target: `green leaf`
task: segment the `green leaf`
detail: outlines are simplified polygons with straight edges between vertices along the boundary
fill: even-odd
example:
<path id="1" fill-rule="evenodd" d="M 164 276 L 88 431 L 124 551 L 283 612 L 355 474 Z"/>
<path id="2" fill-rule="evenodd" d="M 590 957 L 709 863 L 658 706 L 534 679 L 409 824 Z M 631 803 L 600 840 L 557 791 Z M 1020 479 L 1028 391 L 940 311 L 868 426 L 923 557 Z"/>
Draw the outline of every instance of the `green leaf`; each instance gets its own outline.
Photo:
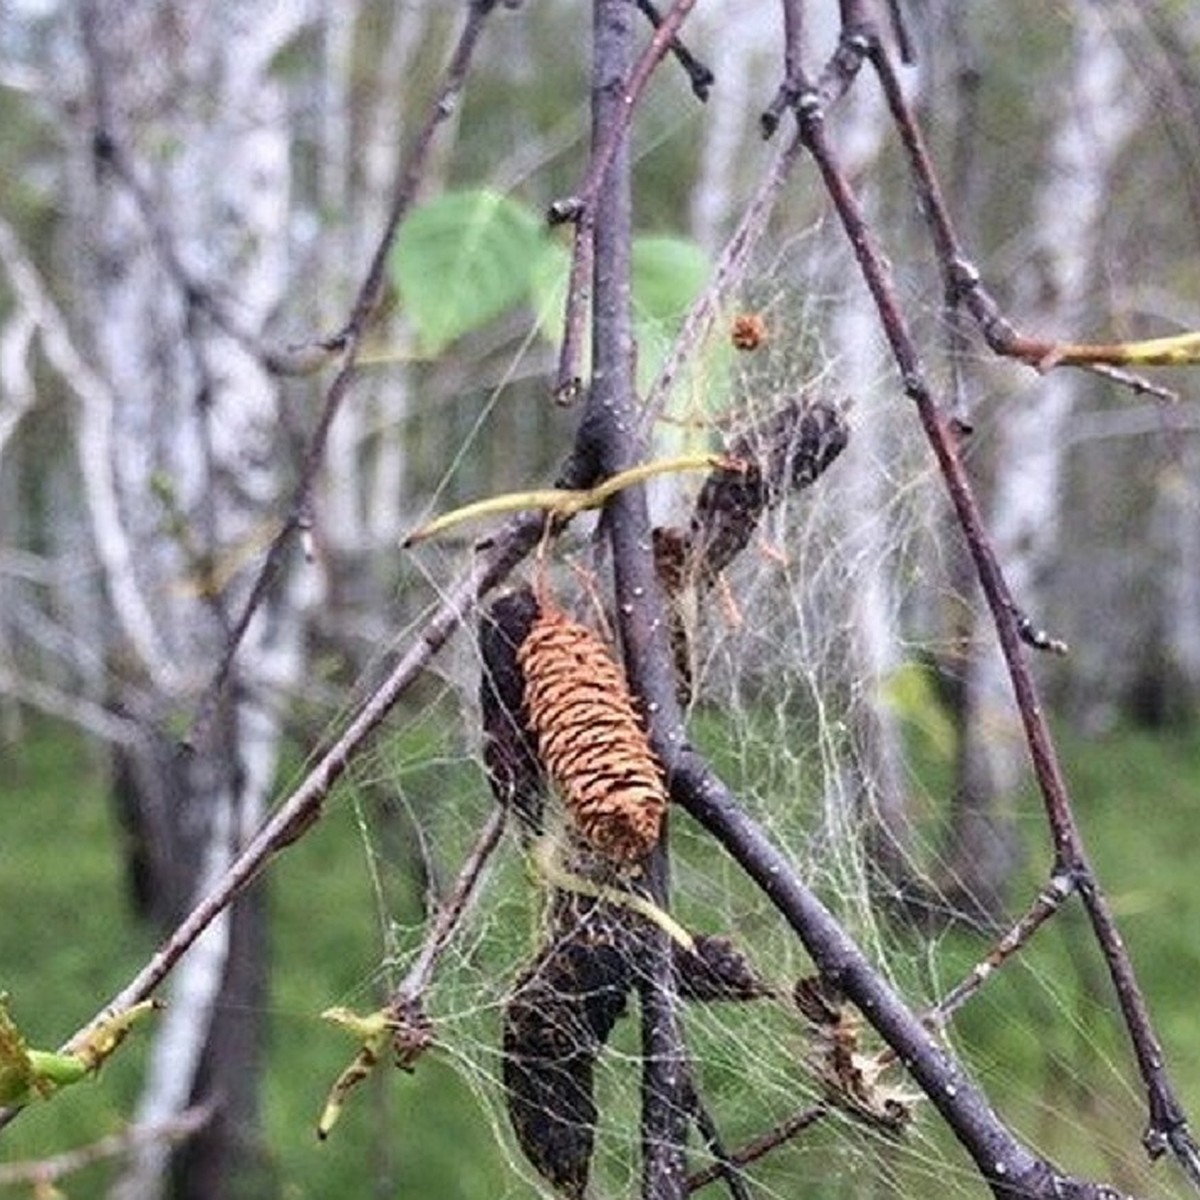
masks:
<path id="1" fill-rule="evenodd" d="M 488 188 L 451 192 L 414 211 L 401 230 L 392 259 L 393 278 L 403 304 L 416 329 L 422 354 L 436 355 L 457 338 L 479 328 L 520 302 L 529 291 L 532 270 L 543 245 L 540 219 L 526 207 Z"/>
<path id="2" fill-rule="evenodd" d="M 159 1007 L 156 1001 L 146 1000 L 120 1012 L 106 1015 L 82 1042 L 78 1050 L 67 1054 L 31 1049 L 9 1014 L 6 993 L 0 993 L 0 1105 L 26 1105 L 40 1099 L 47 1099 L 60 1089 L 77 1082 L 95 1072 L 123 1041 L 132 1026 L 145 1015 Z"/>
<path id="3" fill-rule="evenodd" d="M 639 346 L 638 365 L 638 388 L 645 390 L 656 376 L 688 310 L 707 281 L 709 270 L 708 258 L 696 243 L 672 237 L 641 237 L 634 240 L 632 252 L 633 294 L 636 334 Z"/>
<path id="4" fill-rule="evenodd" d="M 7 1011 L 7 996 L 0 994 L 0 1105 L 25 1105 L 47 1097 L 59 1088 L 77 1081 L 86 1074 L 87 1068 L 76 1056 L 30 1049 Z"/>
<path id="5" fill-rule="evenodd" d="M 709 262 L 702 249 L 692 241 L 670 237 L 638 237 L 633 244 L 633 290 L 634 306 L 639 318 L 665 326 L 664 333 L 673 333 L 706 282 L 709 272 Z"/>
<path id="6" fill-rule="evenodd" d="M 884 679 L 882 686 L 882 698 L 887 707 L 903 722 L 925 739 L 932 750 L 947 761 L 954 752 L 956 737 L 954 723 L 938 695 L 930 670 L 922 664 L 910 661 L 901 664 Z"/>

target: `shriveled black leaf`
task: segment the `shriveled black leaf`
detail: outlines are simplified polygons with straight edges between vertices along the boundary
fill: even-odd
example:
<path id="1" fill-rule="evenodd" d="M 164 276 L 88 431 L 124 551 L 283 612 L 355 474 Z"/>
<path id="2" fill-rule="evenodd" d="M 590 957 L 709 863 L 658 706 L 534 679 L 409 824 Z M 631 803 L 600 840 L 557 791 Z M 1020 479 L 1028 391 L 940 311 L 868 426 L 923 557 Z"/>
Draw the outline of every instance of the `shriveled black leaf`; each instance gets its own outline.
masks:
<path id="1" fill-rule="evenodd" d="M 847 446 L 849 431 L 842 409 L 829 401 L 798 398 L 736 437 L 727 454 L 740 465 L 713 470 L 702 487 L 691 521 L 689 536 L 691 561 L 700 582 L 709 582 L 722 572 L 751 539 L 765 511 L 779 503 L 788 492 L 801 490 L 814 482 Z"/>
<path id="2" fill-rule="evenodd" d="M 605 904 L 562 896 L 552 923 L 556 936 L 521 976 L 505 1009 L 503 1023 L 503 1073 L 509 1116 L 519 1144 L 530 1164 L 563 1196 L 576 1200 L 585 1196 L 594 1147 L 597 1112 L 593 1091 L 595 1063 L 617 1020 L 624 1012 L 634 973 L 624 915 Z"/>
<path id="3" fill-rule="evenodd" d="M 692 951 L 674 944 L 674 953 L 680 996 L 685 1000 L 699 1002 L 724 1001 L 750 1001 L 772 994 L 769 985 L 761 978 L 747 959 L 729 938 L 717 935 L 696 935 Z"/>
<path id="4" fill-rule="evenodd" d="M 482 612 L 479 625 L 479 642 L 482 665 L 480 700 L 484 738 L 483 751 L 489 782 L 499 803 L 514 810 L 527 828 L 537 835 L 542 829 L 545 782 L 534 739 L 523 714 L 524 676 L 516 654 L 538 614 L 538 605 L 531 589 L 525 587 L 499 597 Z"/>

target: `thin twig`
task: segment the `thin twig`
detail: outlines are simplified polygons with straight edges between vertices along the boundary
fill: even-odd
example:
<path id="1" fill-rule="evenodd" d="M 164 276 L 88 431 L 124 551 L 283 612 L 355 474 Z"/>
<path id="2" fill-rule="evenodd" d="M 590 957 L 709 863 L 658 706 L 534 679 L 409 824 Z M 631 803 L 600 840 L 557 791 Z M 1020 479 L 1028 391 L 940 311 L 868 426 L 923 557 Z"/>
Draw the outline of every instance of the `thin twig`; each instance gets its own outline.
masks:
<path id="1" fill-rule="evenodd" d="M 506 819 L 506 810 L 498 804 L 490 814 L 461 868 L 450 893 L 442 903 L 420 951 L 402 982 L 394 990 L 388 1006 L 397 1007 L 422 996 L 427 990 L 437 965 L 473 904 L 485 869 L 500 842 Z"/>
<path id="2" fill-rule="evenodd" d="M 206 739 L 239 646 L 256 612 L 265 600 L 283 566 L 293 536 L 311 524 L 313 491 L 324 456 L 330 427 L 357 378 L 361 343 L 382 297 L 387 264 L 399 230 L 417 195 L 437 129 L 454 111 L 487 16 L 495 6 L 495 0 L 470 0 L 464 25 L 428 115 L 407 157 L 399 164 L 388 217 L 371 262 L 357 294 L 346 326 L 323 344 L 327 350 L 341 352 L 340 367 L 327 389 L 317 424 L 311 433 L 282 528 L 271 544 L 243 608 L 234 624 L 216 670 L 200 701 L 184 744 L 197 745 Z"/>
<path id="3" fill-rule="evenodd" d="M 1099 372 L 1140 392 L 1161 394 L 1152 384 L 1122 369 L 1128 366 L 1174 365 L 1194 362 L 1200 335 L 1192 334 L 1159 339 L 1149 343 L 1111 344 L 1067 343 L 1024 335 L 1008 320 L 983 283 L 981 274 L 968 257 L 954 226 L 925 140 L 887 51 L 877 38 L 870 38 L 866 47 L 900 136 L 920 200 L 919 208 L 929 229 L 947 295 L 962 299 L 990 349 L 999 356 L 1019 360 L 1043 372 L 1059 366 L 1076 366 Z"/>
<path id="4" fill-rule="evenodd" d="M 702 62 L 698 60 L 678 38 L 671 38 L 670 50 L 688 77 L 693 92 L 701 102 L 706 102 L 715 79 L 713 72 Z M 656 30 L 662 25 L 663 18 L 653 0 L 637 0 L 638 7 L 647 17 Z"/>
<path id="5" fill-rule="evenodd" d="M 1021 949 L 1044 923 L 1057 913 L 1063 904 L 1075 890 L 1075 883 L 1069 874 L 1055 872 L 1044 889 L 1037 895 L 1027 912 L 1001 937 L 971 971 L 934 1006 L 924 1018 L 929 1027 L 939 1030 L 945 1028 L 956 1014 L 982 987 L 989 978 Z"/>
<path id="6" fill-rule="evenodd" d="M 410 1071 L 422 1055 L 436 1042 L 433 1024 L 425 1012 L 424 998 L 439 962 L 477 898 L 486 867 L 499 844 L 507 816 L 506 810 L 498 804 L 491 812 L 459 872 L 452 889 L 428 929 L 420 949 L 402 982 L 395 987 L 384 1007 L 364 1017 L 342 1007 L 330 1008 L 321 1016 L 357 1036 L 361 1046 L 349 1066 L 340 1073 L 331 1090 L 317 1126 L 318 1138 L 326 1139 L 339 1118 L 349 1093 L 372 1074 L 389 1045 L 397 1067 Z"/>
<path id="7" fill-rule="evenodd" d="M 688 1176 L 686 1185 L 688 1193 L 694 1192 L 722 1178 L 726 1165 L 735 1169 L 741 1169 L 762 1158 L 826 1116 L 830 1110 L 826 1104 L 819 1103 L 809 1107 L 790 1117 L 768 1132 L 730 1153 L 726 1162 L 719 1161 Z"/>
<path id="8" fill-rule="evenodd" d="M 724 1181 L 732 1200 L 752 1200 L 748 1185 L 739 1168 L 743 1164 L 736 1161 L 736 1152 L 732 1153 L 725 1148 L 714 1119 L 698 1092 L 694 1067 L 690 1061 L 687 1066 L 689 1107 L 694 1121 L 708 1151 L 716 1160 L 707 1170 L 713 1171 L 712 1180 L 720 1179 Z M 688 1177 L 685 1186 L 687 1192 L 694 1190 L 692 1182 L 694 1175 Z"/>
<path id="9" fill-rule="evenodd" d="M 438 535 L 464 522 L 485 517 L 536 509 L 564 518 L 601 506 L 621 490 L 660 476 L 698 470 L 737 469 L 737 463 L 718 455 L 701 454 L 680 456 L 643 463 L 607 477 L 595 487 L 583 489 L 537 489 L 500 495 L 474 502 L 439 516 L 406 536 L 400 545 L 405 548 Z"/>
<path id="10" fill-rule="evenodd" d="M 1085 1200 L 1113 1200 L 1117 1193 L 1107 1186 L 1067 1176 L 1026 1147 L 995 1113 L 985 1095 L 948 1048 L 940 1044 L 869 961 L 828 909 L 800 879 L 788 857 L 769 838 L 701 756 L 686 746 L 658 748 L 670 781 L 672 799 L 681 805 L 719 841 L 786 919 L 806 947 L 820 975 L 853 1003 L 898 1057 L 972 1157 L 982 1177 L 1000 1200 L 1018 1196 L 1048 1200 L 1066 1194 Z"/>
<path id="11" fill-rule="evenodd" d="M 960 1009 L 977 994 L 989 979 L 1026 944 L 1037 930 L 1056 913 L 1075 890 L 1073 879 L 1057 873 L 1038 895 L 1029 909 L 993 946 L 968 974 L 920 1019 L 930 1030 L 939 1031 L 945 1028 Z M 743 1166 L 764 1156 L 828 1114 L 828 1106 L 820 1102 L 789 1117 L 770 1130 L 725 1156 L 724 1161 L 731 1165 Z M 689 1177 L 688 1188 L 691 1192 L 719 1178 L 721 1162 Z M 898 1055 L 890 1046 L 879 1055 L 879 1065 L 895 1062 Z"/>
<path id="12" fill-rule="evenodd" d="M 648 392 L 642 420 L 642 436 L 661 413 L 675 379 L 697 347 L 710 332 L 725 300 L 744 278 L 749 262 L 803 147 L 797 130 L 775 157 L 719 257 L 708 285 L 693 303 L 668 354 Z M 844 30 L 837 48 L 822 70 L 815 88 L 826 106 L 833 105 L 845 95 L 864 61 L 867 45 L 865 39 Z M 785 68 L 801 70 L 802 14 L 801 0 L 788 0 L 789 47 Z"/>
<path id="13" fill-rule="evenodd" d="M 722 250 L 708 284 L 695 301 L 684 320 L 679 332 L 647 394 L 642 421 L 642 436 L 660 414 L 677 376 L 700 343 L 709 335 L 724 303 L 733 290 L 741 284 L 749 265 L 750 257 L 766 229 L 771 214 L 802 150 L 798 136 L 793 136 L 774 158 L 735 230 Z"/>
<path id="14" fill-rule="evenodd" d="M 784 113 L 793 106 L 799 94 L 803 68 L 804 36 L 803 9 L 802 0 L 783 0 L 782 4 L 784 31 L 784 76 L 774 97 L 760 117 L 760 128 L 765 139 L 772 137 Z"/>
<path id="15" fill-rule="evenodd" d="M 320 818 L 326 798 L 357 755 L 480 596 L 496 585 L 536 545 L 544 526 L 540 518 L 517 518 L 496 538 L 490 550 L 458 582 L 388 676 L 361 706 L 355 717 L 299 785 L 276 809 L 206 896 L 199 901 L 124 988 L 64 1045 L 63 1052 L 70 1052 L 85 1041 L 111 1011 L 124 1011 L 150 996 L 209 925 L 237 897 L 278 853 L 297 840 Z M 16 1110 L 0 1108 L 0 1129 L 10 1122 Z"/>

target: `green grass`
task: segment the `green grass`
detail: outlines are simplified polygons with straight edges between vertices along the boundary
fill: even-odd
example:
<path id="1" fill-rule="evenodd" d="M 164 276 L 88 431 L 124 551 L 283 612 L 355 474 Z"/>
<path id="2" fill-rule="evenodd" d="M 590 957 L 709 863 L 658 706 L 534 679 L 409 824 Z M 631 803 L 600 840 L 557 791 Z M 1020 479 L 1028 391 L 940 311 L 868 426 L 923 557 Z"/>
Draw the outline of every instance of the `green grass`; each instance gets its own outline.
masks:
<path id="1" fill-rule="evenodd" d="M 401 741 L 374 757 L 375 787 L 340 792 L 320 824 L 270 870 L 273 983 L 269 1014 L 269 1070 L 264 1087 L 267 1144 L 282 1195 L 292 1200 L 380 1196 L 526 1200 L 535 1192 L 512 1168 L 496 1137 L 504 1115 L 476 1093 L 498 1069 L 494 1051 L 504 990 L 535 940 L 535 910 L 519 866 L 509 854 L 489 895 L 492 908 L 452 959 L 429 1004 L 453 1050 L 430 1053 L 410 1076 L 384 1070 L 354 1095 L 329 1143 L 318 1145 L 312 1130 L 329 1085 L 353 1054 L 353 1043 L 317 1018 L 332 1003 L 373 1009 L 420 937 L 420 904 L 411 882 L 412 819 L 428 828 L 445 884 L 488 804 L 481 779 L 432 718 L 409 726 Z M 101 770 L 71 738 L 43 729 L 9 755 L 0 795 L 0 989 L 10 992 L 13 1015 L 35 1045 L 54 1046 L 127 981 L 152 947 L 128 913 Z M 1068 911 L 967 1007 L 951 1034 L 1007 1120 L 1065 1166 L 1149 1195 L 1176 1194 L 1177 1174 L 1168 1163 L 1149 1173 L 1137 1148 L 1143 1105 L 1103 967 L 1079 911 Z M 1080 822 L 1142 977 L 1181 1094 L 1192 1113 L 1200 1113 L 1200 1028 L 1193 1017 L 1200 960 L 1200 898 L 1190 851 L 1200 819 L 1200 759 L 1190 738 L 1127 732 L 1096 742 L 1064 741 L 1064 751 Z M 766 1116 L 783 1116 L 804 1098 L 794 1067 L 801 1043 L 778 1018 L 710 1008 L 690 1019 L 709 1094 L 731 1142 L 760 1131 Z M 912 1153 L 902 1154 L 841 1121 L 780 1155 L 759 1174 L 784 1194 L 863 1195 L 867 1178 L 896 1178 L 901 1189 L 918 1195 L 933 1174 L 967 1165 L 926 1111 Z M 0 1138 L 0 1162 L 37 1157 L 85 1143 L 123 1126 L 133 1114 L 148 1038 L 137 1033 L 99 1077 L 27 1112 Z M 693 917 L 711 929 L 726 891 L 737 897 L 738 923 L 758 961 L 785 979 L 804 970 L 804 959 L 723 861 L 705 859 L 700 838 L 680 823 L 680 885 L 692 897 Z M 954 933 L 922 948 L 893 933 L 905 978 L 948 986 L 980 953 L 982 942 Z M 600 1145 L 619 1146 L 636 1120 L 635 1066 L 612 1055 L 601 1076 L 601 1095 L 613 1097 Z M 1018 894 L 1029 898 L 1045 878 L 1045 839 L 1036 798 L 1021 802 L 1030 858 Z M 112 1168 L 99 1165 L 69 1179 L 70 1200 L 104 1196 Z M 617 1040 L 623 1050 L 636 1048 L 636 1022 L 626 1021 Z M 766 1099 L 760 1107 L 744 1103 L 756 1078 Z M 387 790 L 389 817 L 378 809 L 380 787 Z"/>

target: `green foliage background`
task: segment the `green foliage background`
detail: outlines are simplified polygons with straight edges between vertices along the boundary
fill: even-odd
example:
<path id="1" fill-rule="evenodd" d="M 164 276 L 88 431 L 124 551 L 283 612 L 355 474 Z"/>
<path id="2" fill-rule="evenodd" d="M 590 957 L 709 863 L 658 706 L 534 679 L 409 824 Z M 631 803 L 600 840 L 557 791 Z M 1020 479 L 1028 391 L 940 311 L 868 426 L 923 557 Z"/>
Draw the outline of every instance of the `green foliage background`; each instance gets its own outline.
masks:
<path id="1" fill-rule="evenodd" d="M 443 880 L 456 868 L 476 811 L 488 803 L 481 774 L 448 742 L 448 724 L 419 720 L 377 756 L 378 780 L 342 790 L 319 827 L 278 861 L 271 873 L 273 977 L 264 1154 L 286 1197 L 343 1200 L 374 1195 L 476 1200 L 479 1196 L 525 1198 L 536 1193 L 509 1165 L 495 1103 L 481 1103 L 478 1071 L 459 1069 L 453 1054 L 435 1050 L 409 1075 L 383 1070 L 354 1097 L 328 1144 L 318 1144 L 312 1129 L 327 1089 L 353 1048 L 317 1016 L 330 1003 L 372 1007 L 389 975 L 389 956 L 413 948 L 420 933 L 420 898 L 403 882 L 404 811 L 442 811 Z M 129 977 L 153 946 L 128 912 L 102 773 L 72 735 L 44 726 L 14 754 L 0 790 L 5 845 L 0 860 L 0 987 L 11 992 L 14 1015 L 35 1045 L 55 1046 Z M 1067 911 L 965 1009 L 951 1035 L 998 1105 L 1033 1142 L 1068 1167 L 1101 1175 L 1141 1195 L 1173 1195 L 1176 1177 L 1169 1164 L 1150 1174 L 1136 1145 L 1144 1114 L 1104 971 L 1075 911 Z M 1200 973 L 1200 901 L 1187 848 L 1200 818 L 1200 763 L 1189 738 L 1127 730 L 1098 742 L 1067 738 L 1066 753 L 1082 819 L 1150 997 L 1186 1103 L 1200 1106 L 1200 1083 L 1190 1068 L 1200 1057 L 1193 982 Z M 918 1184 L 961 1161 L 933 1116 L 922 1111 L 908 1154 L 842 1120 L 814 1131 L 755 1170 L 755 1177 L 789 1195 L 855 1196 L 911 1173 Z M 780 1117 L 803 1101 L 800 1070 L 786 1049 L 799 1043 L 770 1017 L 725 1006 L 718 1019 L 698 1020 L 693 1031 L 706 1092 L 731 1141 L 760 1132 L 763 1115 L 745 1101 L 757 1081 Z M 136 1033 L 99 1077 L 25 1113 L 5 1137 L 5 1161 L 43 1157 L 124 1127 L 132 1117 L 148 1038 Z M 518 856 L 508 851 L 488 894 L 494 915 L 487 940 L 499 970 L 520 961 L 532 945 L 537 918 Z M 924 951 L 893 929 L 894 970 L 913 993 L 950 986 L 984 949 L 978 937 L 947 934 Z M 720 746 L 721 724 L 708 718 L 695 729 L 729 774 L 748 787 L 791 786 L 761 755 Z M 769 974 L 804 969 L 803 957 L 779 958 L 780 933 L 769 915 L 755 917 L 746 901 L 748 951 Z M 681 820 L 677 832 L 682 884 L 706 874 L 722 889 L 724 865 Z M 1028 899 L 1044 877 L 1042 824 L 1035 797 L 1025 796 L 1020 809 L 1031 857 L 1018 894 Z M 935 744 L 914 727 L 913 747 L 923 787 L 941 790 L 947 767 Z M 100 1164 L 63 1182 L 70 1200 L 99 1200 L 112 1180 L 112 1166 Z M 498 1039 L 498 1012 L 483 1004 L 465 1020 L 456 1019 L 446 1038 Z M 391 769 L 405 800 L 386 814 L 374 794 Z M 695 920 L 706 922 L 703 887 L 683 887 Z M 633 1050 L 637 1022 L 625 1020 L 616 1044 Z M 601 1074 L 601 1095 L 628 1105 L 629 1088 L 614 1090 Z M 446 983 L 457 1011 L 455 965 L 451 960 Z M 637 1114 L 617 1108 L 607 1120 L 635 1123 Z M 973 1195 L 979 1186 L 964 1170 L 962 1192 Z M 806 822 L 803 802 L 794 817 L 797 833 Z"/>

